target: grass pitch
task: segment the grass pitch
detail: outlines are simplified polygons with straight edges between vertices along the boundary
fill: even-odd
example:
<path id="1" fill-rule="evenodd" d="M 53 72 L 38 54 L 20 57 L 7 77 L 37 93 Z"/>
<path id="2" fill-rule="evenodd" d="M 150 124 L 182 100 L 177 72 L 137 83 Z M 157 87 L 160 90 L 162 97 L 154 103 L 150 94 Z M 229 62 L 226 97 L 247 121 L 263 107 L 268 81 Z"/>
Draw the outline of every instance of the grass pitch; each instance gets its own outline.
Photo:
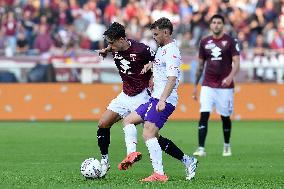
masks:
<path id="1" fill-rule="evenodd" d="M 126 149 L 124 143 L 123 132 L 120 124 L 115 124 L 111 131 L 110 161 L 111 168 L 105 179 L 97 180 L 85 180 L 80 173 L 80 165 L 84 159 L 91 157 L 101 158 L 97 145 L 96 133 L 97 129 L 95 122 L 0 122 L 0 189 L 25 188 L 29 189 L 40 188 L 72 188 L 76 189 L 95 188 L 164 188 L 261 188 L 284 188 L 284 122 L 233 122 L 232 141 L 232 157 L 222 157 L 223 136 L 220 122 L 210 122 L 206 144 L 207 157 L 199 158 L 199 164 L 196 177 L 193 181 L 185 181 L 185 174 L 183 164 L 163 153 L 164 169 L 170 180 L 166 183 L 140 183 L 139 180 L 151 174 L 152 169 L 147 150 L 141 136 L 142 127 L 139 127 L 139 139 L 138 150 L 143 153 L 143 159 L 128 171 L 118 171 L 117 164 L 125 157 Z M 162 130 L 162 135 L 171 139 L 187 153 L 191 154 L 197 147 L 197 122 L 169 122 Z"/>

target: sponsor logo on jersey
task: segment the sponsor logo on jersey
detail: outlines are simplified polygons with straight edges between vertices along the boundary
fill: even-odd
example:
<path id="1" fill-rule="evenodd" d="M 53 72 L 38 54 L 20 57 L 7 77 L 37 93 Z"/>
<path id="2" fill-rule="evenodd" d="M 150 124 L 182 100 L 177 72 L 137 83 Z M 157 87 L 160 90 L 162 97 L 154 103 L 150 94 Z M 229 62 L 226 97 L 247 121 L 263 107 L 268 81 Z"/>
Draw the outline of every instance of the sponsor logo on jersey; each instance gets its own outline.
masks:
<path id="1" fill-rule="evenodd" d="M 208 44 L 206 44 L 205 47 L 205 49 L 212 49 L 217 46 L 215 45 L 217 44 L 212 43 Z"/>

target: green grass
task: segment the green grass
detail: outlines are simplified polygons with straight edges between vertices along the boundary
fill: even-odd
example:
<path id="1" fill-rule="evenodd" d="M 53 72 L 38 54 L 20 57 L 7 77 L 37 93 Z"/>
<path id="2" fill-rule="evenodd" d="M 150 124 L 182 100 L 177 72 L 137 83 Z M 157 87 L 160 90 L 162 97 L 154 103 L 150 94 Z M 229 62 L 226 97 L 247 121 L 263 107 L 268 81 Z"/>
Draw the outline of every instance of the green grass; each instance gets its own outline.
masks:
<path id="1" fill-rule="evenodd" d="M 223 137 L 220 122 L 210 122 L 206 145 L 207 157 L 200 158 L 196 178 L 190 182 L 184 180 L 185 176 L 183 164 L 164 154 L 163 158 L 165 171 L 170 179 L 167 183 L 140 183 L 139 179 L 149 175 L 152 170 L 147 150 L 141 136 L 141 130 L 139 126 L 139 139 L 138 150 L 144 154 L 143 159 L 130 170 L 126 171 L 120 171 L 116 168 L 118 163 L 124 158 L 126 152 L 121 125 L 117 123 L 111 130 L 111 141 L 110 152 L 111 168 L 104 180 L 85 180 L 80 173 L 80 165 L 84 159 L 94 156 L 100 158 L 96 136 L 96 123 L 88 122 L 0 122 L 0 188 L 25 188 L 29 189 L 38 188 L 117 188 L 207 188 L 284 188 L 284 122 L 242 122 L 233 122 L 232 143 L 233 156 L 226 158 L 222 157 Z M 197 122 L 169 122 L 162 131 L 163 135 L 171 139 L 187 153 L 192 153 L 197 147 Z"/>

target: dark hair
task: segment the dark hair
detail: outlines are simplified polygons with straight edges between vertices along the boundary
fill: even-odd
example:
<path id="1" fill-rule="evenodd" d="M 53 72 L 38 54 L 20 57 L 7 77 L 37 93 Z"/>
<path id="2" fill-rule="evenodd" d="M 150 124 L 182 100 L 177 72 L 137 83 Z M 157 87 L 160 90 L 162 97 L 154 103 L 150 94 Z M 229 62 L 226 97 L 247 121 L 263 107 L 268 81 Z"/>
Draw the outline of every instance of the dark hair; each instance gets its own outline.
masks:
<path id="1" fill-rule="evenodd" d="M 173 31 L 173 26 L 171 22 L 168 18 L 163 17 L 157 20 L 153 23 L 151 24 L 150 28 L 151 30 L 156 28 L 161 29 L 168 29 L 170 32 L 171 35 Z"/>
<path id="2" fill-rule="evenodd" d="M 125 27 L 119 23 L 117 22 L 113 22 L 115 23 L 112 23 L 109 27 L 104 33 L 103 35 L 107 37 L 111 40 L 116 40 L 121 38 L 125 38 L 126 36 L 125 31 Z"/>
<path id="3" fill-rule="evenodd" d="M 213 19 L 221 19 L 223 23 L 224 24 L 225 24 L 225 20 L 223 16 L 219 14 L 216 14 L 212 16 L 210 20 L 210 23 L 212 23 Z"/>

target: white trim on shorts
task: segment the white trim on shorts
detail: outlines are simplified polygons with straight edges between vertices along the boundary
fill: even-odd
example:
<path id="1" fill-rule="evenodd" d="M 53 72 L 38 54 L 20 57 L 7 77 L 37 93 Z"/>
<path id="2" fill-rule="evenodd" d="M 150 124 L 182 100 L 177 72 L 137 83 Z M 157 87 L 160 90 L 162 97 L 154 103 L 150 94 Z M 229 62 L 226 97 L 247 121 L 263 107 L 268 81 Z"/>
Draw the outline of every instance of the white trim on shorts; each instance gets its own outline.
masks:
<path id="1" fill-rule="evenodd" d="M 233 113 L 234 105 L 234 89 L 232 88 L 228 89 L 220 88 L 212 88 L 207 86 L 203 86 L 201 87 L 200 96 L 200 112 L 212 112 L 212 111 L 215 106 L 217 114 L 224 116 L 229 116 Z"/>
<path id="2" fill-rule="evenodd" d="M 123 91 L 114 99 L 111 101 L 107 108 L 107 109 L 117 113 L 123 118 L 124 118 L 133 111 L 135 111 L 140 105 L 145 103 L 149 101 L 150 97 L 147 92 L 147 89 L 144 89 L 142 92 L 134 96 L 130 96 L 126 95 Z"/>

